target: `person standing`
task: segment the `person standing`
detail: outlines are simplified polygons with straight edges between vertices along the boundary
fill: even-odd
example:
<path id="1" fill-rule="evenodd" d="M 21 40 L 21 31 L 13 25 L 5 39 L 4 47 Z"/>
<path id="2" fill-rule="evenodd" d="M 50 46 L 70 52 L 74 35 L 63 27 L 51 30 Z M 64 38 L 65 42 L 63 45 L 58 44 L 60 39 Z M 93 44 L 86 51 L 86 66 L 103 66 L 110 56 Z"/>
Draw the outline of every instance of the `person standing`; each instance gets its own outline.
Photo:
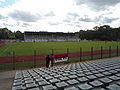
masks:
<path id="1" fill-rule="evenodd" d="M 50 56 L 48 54 L 46 57 L 46 68 L 50 67 L 49 66 L 50 60 Z"/>
<path id="2" fill-rule="evenodd" d="M 53 53 L 52 55 L 51 53 L 50 59 L 51 63 L 51 67 L 53 67 L 54 59 Z"/>

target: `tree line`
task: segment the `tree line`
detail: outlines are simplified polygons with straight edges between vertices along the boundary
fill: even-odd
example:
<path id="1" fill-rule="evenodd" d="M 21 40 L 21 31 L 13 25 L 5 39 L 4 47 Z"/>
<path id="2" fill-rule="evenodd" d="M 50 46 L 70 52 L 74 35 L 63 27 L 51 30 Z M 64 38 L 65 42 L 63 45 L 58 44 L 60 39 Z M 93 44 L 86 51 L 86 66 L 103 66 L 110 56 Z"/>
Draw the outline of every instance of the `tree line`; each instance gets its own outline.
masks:
<path id="1" fill-rule="evenodd" d="M 23 40 L 24 38 L 24 34 L 20 31 L 13 32 L 7 28 L 0 28 L 0 40 L 7 39 L 12 39 L 10 40 L 14 39 Z"/>
<path id="2" fill-rule="evenodd" d="M 91 40 L 106 41 L 119 41 L 120 39 L 120 27 L 118 28 L 113 28 L 108 25 L 104 25 L 102 26 L 98 26 L 100 27 L 96 26 L 92 29 L 94 30 L 86 30 L 88 31 L 80 30 L 79 33 L 79 38 L 82 40 Z"/>

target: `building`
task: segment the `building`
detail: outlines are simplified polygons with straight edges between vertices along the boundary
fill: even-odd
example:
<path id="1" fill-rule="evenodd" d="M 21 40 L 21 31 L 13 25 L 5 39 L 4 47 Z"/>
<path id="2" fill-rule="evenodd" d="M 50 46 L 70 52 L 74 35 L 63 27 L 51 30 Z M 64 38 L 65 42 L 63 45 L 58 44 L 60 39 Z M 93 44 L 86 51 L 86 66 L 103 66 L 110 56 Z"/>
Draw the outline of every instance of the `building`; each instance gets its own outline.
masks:
<path id="1" fill-rule="evenodd" d="M 78 33 L 70 33 L 56 32 L 33 32 L 25 31 L 24 34 L 24 41 L 27 42 L 42 42 L 55 41 L 79 41 L 79 37 Z"/>

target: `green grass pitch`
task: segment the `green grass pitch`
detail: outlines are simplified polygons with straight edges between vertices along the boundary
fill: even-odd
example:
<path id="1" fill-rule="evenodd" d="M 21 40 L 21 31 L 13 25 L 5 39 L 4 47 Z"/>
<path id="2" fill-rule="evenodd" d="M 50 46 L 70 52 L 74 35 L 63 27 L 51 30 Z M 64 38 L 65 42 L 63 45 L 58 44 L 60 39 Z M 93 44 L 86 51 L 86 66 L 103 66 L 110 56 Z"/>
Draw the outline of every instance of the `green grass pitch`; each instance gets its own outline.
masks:
<path id="1" fill-rule="evenodd" d="M 90 51 L 92 46 L 94 49 L 95 50 L 100 50 L 101 48 L 102 45 L 103 49 L 105 49 L 109 50 L 109 46 L 111 46 L 111 49 L 116 49 L 118 45 L 120 49 L 120 42 L 109 42 L 93 41 L 83 41 L 79 42 L 34 42 L 36 43 L 32 42 L 19 42 L 6 45 L 4 47 L 0 47 L 0 56 L 12 56 L 13 51 L 15 51 L 15 56 L 20 56 L 33 55 L 35 50 L 36 50 L 37 55 L 41 55 L 44 54 L 42 55 L 50 54 L 52 53 L 52 49 L 53 49 L 55 54 L 60 53 L 65 53 L 67 52 L 67 48 L 69 48 L 69 52 L 79 52 L 81 46 L 83 52 L 84 51 Z M 34 67 L 34 63 L 33 61 L 31 62 L 16 62 L 15 65 L 15 69 L 33 68 Z M 0 71 L 5 70 L 12 70 L 14 66 L 13 67 L 13 63 L 8 63 L 4 64 L 0 64 Z M 44 60 L 42 61 L 37 61 L 36 63 L 36 67 L 41 67 L 39 66 L 45 65 L 45 61 Z M 79 61 L 79 57 L 77 58 L 70 58 L 69 61 L 72 62 L 77 62 Z M 92 58 L 89 56 L 87 57 L 82 57 L 82 60 L 89 60 Z M 94 57 L 94 59 L 100 58 L 100 55 L 96 56 L 98 57 Z M 108 55 L 106 56 L 102 56 L 104 57 L 108 57 Z M 117 54 L 113 55 L 113 56 L 117 56 L 115 55 Z"/>
<path id="2" fill-rule="evenodd" d="M 109 49 L 109 46 L 113 47 L 111 48 L 116 48 L 116 46 L 120 46 L 120 42 L 112 42 L 96 41 L 82 41 L 80 42 L 20 42 L 9 44 L 3 47 L 0 47 L 0 56 L 7 56 L 11 55 L 13 51 L 15 51 L 15 55 L 21 56 L 28 55 L 33 55 L 35 50 L 37 51 L 35 52 L 39 55 L 46 54 L 51 54 L 52 52 L 52 48 L 54 51 L 54 53 L 65 53 L 67 52 L 67 48 L 69 48 L 69 52 L 79 52 L 80 46 L 82 49 L 82 51 L 90 51 L 92 46 L 94 49 L 95 50 L 100 50 L 101 46 L 103 46 L 103 49 Z"/>

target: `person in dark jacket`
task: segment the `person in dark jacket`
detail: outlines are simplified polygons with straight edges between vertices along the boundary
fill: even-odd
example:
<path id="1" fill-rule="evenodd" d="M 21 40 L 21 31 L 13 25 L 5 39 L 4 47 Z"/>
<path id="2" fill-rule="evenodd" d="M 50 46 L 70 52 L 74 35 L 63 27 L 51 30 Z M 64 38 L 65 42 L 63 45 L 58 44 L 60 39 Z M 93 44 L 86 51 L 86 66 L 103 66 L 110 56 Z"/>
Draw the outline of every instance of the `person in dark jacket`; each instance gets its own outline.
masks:
<path id="1" fill-rule="evenodd" d="M 54 59 L 53 53 L 52 55 L 51 53 L 50 59 L 51 63 L 51 67 L 53 67 Z"/>
<path id="2" fill-rule="evenodd" d="M 46 68 L 49 68 L 50 58 L 50 56 L 48 54 L 46 57 Z"/>

